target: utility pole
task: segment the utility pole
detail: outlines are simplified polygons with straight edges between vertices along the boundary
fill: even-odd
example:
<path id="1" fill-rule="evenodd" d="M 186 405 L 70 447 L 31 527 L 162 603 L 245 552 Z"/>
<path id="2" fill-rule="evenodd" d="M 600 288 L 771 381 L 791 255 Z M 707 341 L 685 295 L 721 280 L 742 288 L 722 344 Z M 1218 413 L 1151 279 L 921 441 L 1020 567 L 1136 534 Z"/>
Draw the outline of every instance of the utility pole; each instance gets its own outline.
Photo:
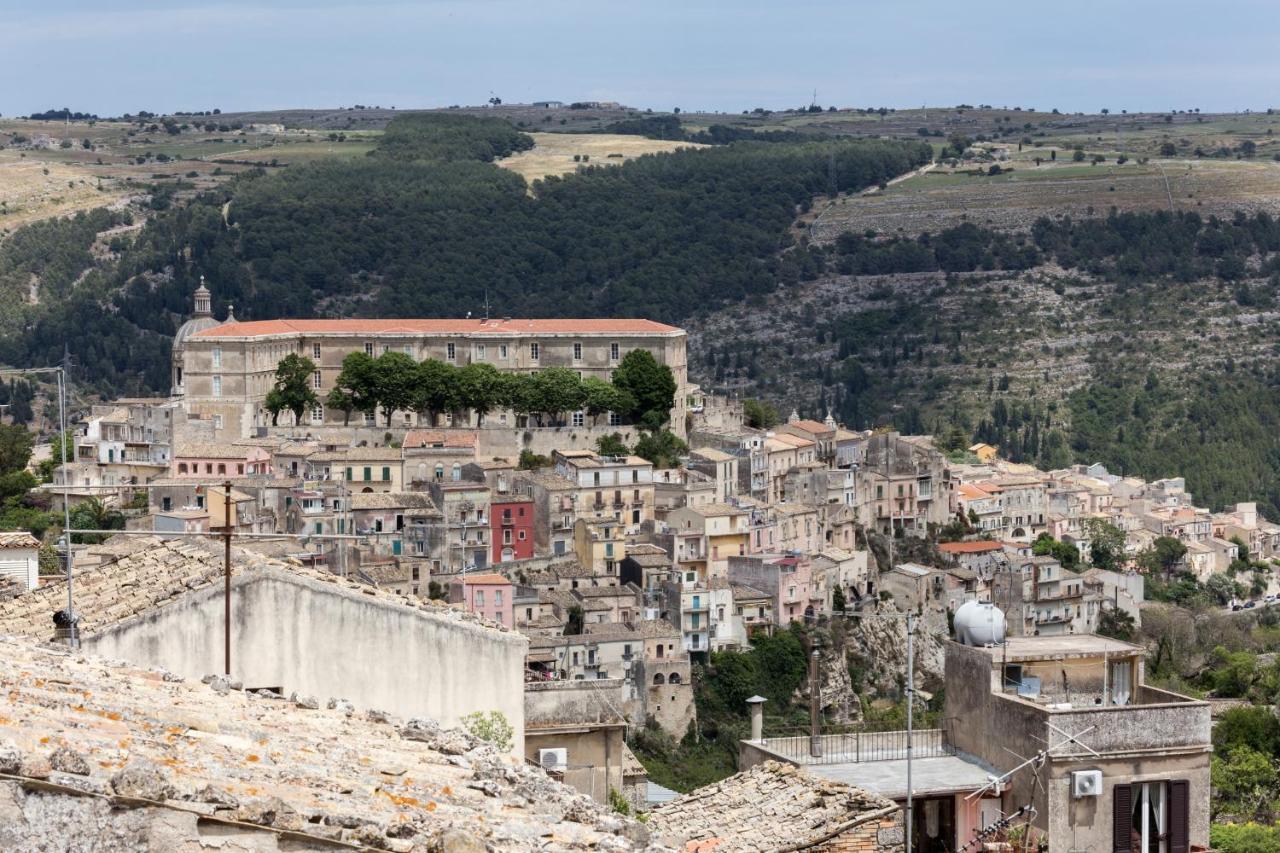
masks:
<path id="1" fill-rule="evenodd" d="M 57 386 L 59 398 L 59 416 L 60 426 L 59 441 L 61 449 L 63 485 L 64 538 L 66 550 L 66 568 L 68 603 L 67 608 L 70 648 L 76 648 L 78 644 L 76 617 L 74 610 L 73 581 L 73 555 L 69 509 L 69 482 L 70 474 L 67 464 L 65 407 L 66 409 L 66 365 L 68 358 L 64 349 L 64 363 L 57 370 Z"/>
<path id="2" fill-rule="evenodd" d="M 812 646 L 810 658 L 810 683 L 809 687 L 810 697 L 810 757 L 821 757 L 822 753 L 820 722 L 821 703 L 820 698 L 820 651 L 816 638 Z"/>
<path id="3" fill-rule="evenodd" d="M 914 614 L 909 610 L 906 617 L 907 639 L 907 748 L 907 759 L 906 772 L 907 784 L 905 823 L 905 851 L 912 852 L 913 824 L 913 798 L 912 777 L 913 755 L 913 717 L 914 695 L 914 638 L 915 623 Z"/>
<path id="4" fill-rule="evenodd" d="M 223 528 L 224 544 L 224 661 L 225 675 L 230 679 L 231 673 L 231 569 L 232 515 L 231 483 L 228 479 L 224 484 L 224 524 Z"/>

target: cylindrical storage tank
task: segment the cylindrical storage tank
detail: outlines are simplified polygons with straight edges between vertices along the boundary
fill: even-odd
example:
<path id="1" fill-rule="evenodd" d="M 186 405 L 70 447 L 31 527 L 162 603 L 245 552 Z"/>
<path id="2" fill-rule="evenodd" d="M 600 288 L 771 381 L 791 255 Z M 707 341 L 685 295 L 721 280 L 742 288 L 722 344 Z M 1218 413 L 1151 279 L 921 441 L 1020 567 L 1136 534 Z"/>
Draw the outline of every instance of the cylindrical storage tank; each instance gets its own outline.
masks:
<path id="1" fill-rule="evenodd" d="M 981 646 L 998 644 L 1004 642 L 1006 626 L 1005 616 L 999 608 L 988 602 L 969 601 L 962 605 L 956 612 L 954 618 L 954 627 L 955 639 L 962 644 L 973 646 Z"/>

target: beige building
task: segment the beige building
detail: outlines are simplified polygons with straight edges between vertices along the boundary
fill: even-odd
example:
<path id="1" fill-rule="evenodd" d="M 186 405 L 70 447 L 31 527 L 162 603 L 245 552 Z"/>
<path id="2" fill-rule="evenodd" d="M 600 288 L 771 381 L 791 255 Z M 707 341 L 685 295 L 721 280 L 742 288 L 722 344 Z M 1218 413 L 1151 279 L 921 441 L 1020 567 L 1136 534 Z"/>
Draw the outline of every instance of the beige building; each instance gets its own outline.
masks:
<path id="1" fill-rule="evenodd" d="M 240 322 L 231 317 L 220 323 L 211 316 L 209 291 L 202 286 L 195 294 L 195 314 L 176 334 L 173 353 L 173 393 L 182 398 L 188 417 L 212 420 L 217 440 L 232 440 L 251 435 L 255 428 L 271 426 L 271 418 L 263 406 L 279 361 L 290 354 L 304 355 L 316 364 L 313 387 L 321 401 L 334 386 L 344 358 L 354 351 L 376 356 L 392 351 L 403 352 L 419 361 L 432 358 L 460 367 L 474 363 L 488 363 L 503 371 L 527 373 L 550 367 L 572 368 L 585 378 L 609 379 L 625 354 L 643 348 L 672 370 L 677 386 L 671 420 L 673 432 L 684 435 L 686 400 L 693 395 L 687 379 L 686 333 L 682 329 L 643 319 L 286 319 Z M 345 414 L 318 406 L 303 418 L 304 426 L 343 425 Z M 525 418 L 509 412 L 494 412 L 485 418 L 485 426 L 525 428 Z M 397 428 L 438 426 L 412 412 L 395 412 L 390 423 Z M 368 415 L 353 414 L 353 422 L 382 427 L 387 421 L 382 411 Z M 574 427 L 586 426 L 587 414 L 573 411 L 568 417 Z M 292 414 L 284 413 L 280 423 L 292 422 Z"/>

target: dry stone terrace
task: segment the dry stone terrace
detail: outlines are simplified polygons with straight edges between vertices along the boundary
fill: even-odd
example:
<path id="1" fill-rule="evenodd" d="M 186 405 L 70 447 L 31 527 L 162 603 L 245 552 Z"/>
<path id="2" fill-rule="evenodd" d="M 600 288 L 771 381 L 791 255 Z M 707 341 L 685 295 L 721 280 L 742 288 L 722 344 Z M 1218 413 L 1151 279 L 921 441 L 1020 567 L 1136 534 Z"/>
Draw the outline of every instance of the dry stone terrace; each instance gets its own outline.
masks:
<path id="1" fill-rule="evenodd" d="M 1 637 L 0 642 L 0 850 L 43 850 L 56 838 L 60 849 L 198 851 L 213 846 L 240 851 L 340 849 L 414 851 L 645 850 L 649 833 L 642 825 L 612 814 L 532 767 L 460 730 L 443 730 L 428 720 L 401 720 L 372 709 L 355 710 L 345 700 L 246 694 L 219 677 L 204 683 L 115 661 L 86 657 L 61 647 L 42 647 L 25 638 Z"/>

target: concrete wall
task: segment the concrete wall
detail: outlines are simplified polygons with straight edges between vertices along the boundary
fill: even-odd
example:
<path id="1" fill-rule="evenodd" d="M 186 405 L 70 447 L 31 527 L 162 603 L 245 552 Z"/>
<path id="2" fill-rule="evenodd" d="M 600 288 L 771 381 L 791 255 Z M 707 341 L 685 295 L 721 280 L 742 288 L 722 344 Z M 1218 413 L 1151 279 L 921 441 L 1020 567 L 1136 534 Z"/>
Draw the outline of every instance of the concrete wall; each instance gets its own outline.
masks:
<path id="1" fill-rule="evenodd" d="M 456 726 L 462 716 L 475 711 L 501 711 L 514 728 L 514 749 L 521 749 L 524 723 L 523 666 L 528 641 L 519 634 L 502 632 L 458 619 L 335 588 L 325 582 L 282 572 L 258 570 L 233 578 L 233 675 L 249 687 L 275 687 L 320 699 L 344 697 L 360 708 L 375 708 L 406 717 L 426 716 L 446 726 Z M 162 667 L 191 678 L 223 672 L 223 595 L 217 588 L 197 592 L 82 640 L 87 653 Z"/>
<path id="2" fill-rule="evenodd" d="M 1085 732 L 1080 741 L 1100 754 L 1098 758 L 1082 749 L 1057 749 L 1040 774 L 1043 788 L 1036 786 L 1034 773 L 1025 769 L 1012 776 L 1009 798 L 1014 807 L 1030 802 L 1039 810 L 1034 825 L 1048 832 L 1051 850 L 1110 850 L 1112 830 L 1112 791 L 1115 785 L 1144 781 L 1189 780 L 1190 838 L 1191 844 L 1208 845 L 1210 778 L 1210 709 L 1208 703 L 1191 701 L 1141 685 L 1135 693 L 1139 701 L 1163 703 L 1053 711 L 1029 702 L 991 692 L 995 678 L 989 653 L 949 642 L 946 649 L 946 711 L 952 744 L 959 750 L 978 756 L 1004 772 L 1020 761 L 1013 753 L 1030 758 L 1052 740 L 1055 744 L 1063 739 L 1047 725 L 1072 734 Z M 1105 790 L 1101 797 L 1074 799 L 1070 795 L 1071 772 L 1088 769 L 1102 769 Z"/>

